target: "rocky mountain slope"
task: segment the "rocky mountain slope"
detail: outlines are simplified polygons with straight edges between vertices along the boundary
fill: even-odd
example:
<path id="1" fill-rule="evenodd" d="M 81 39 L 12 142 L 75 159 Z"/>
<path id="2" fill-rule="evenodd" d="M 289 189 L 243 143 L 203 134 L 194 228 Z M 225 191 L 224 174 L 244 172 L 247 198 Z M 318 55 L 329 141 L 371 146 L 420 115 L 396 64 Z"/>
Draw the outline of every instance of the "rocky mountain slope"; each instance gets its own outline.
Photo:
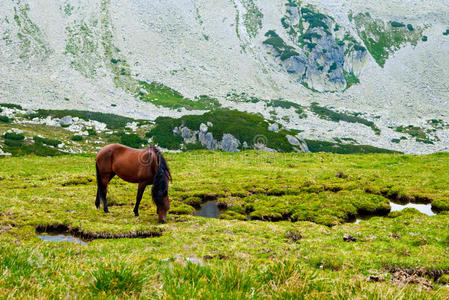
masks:
<path id="1" fill-rule="evenodd" d="M 391 2 L 352 0 L 325 1 L 321 0 L 293 0 L 261 1 L 253 0 L 197 1 L 89 0 L 43 1 L 5 0 L 0 5 L 0 65 L 2 72 L 0 83 L 0 102 L 15 103 L 29 109 L 75 109 L 112 113 L 138 119 L 156 120 L 160 116 L 179 118 L 185 115 L 198 115 L 221 107 L 258 114 L 281 128 L 293 130 L 298 140 L 317 140 L 350 144 L 368 145 L 411 153 L 425 153 L 449 150 L 449 6 L 442 0 L 403 0 Z M 173 136 L 174 127 L 166 133 Z"/>

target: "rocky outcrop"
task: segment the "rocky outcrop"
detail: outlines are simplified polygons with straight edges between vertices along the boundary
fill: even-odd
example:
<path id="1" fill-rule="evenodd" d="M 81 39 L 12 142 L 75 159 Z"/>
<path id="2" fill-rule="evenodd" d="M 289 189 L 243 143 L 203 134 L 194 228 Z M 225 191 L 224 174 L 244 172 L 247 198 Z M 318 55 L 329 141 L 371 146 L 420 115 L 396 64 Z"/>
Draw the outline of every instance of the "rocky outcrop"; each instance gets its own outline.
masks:
<path id="1" fill-rule="evenodd" d="M 358 74 L 367 61 L 367 51 L 350 33 L 345 31 L 334 19 L 319 12 L 310 6 L 303 7 L 288 2 L 285 9 L 286 15 L 281 19 L 286 32 L 278 33 L 272 30 L 266 33 L 267 38 L 264 42 L 269 48 L 272 54 L 296 80 L 311 89 L 319 91 L 341 91 L 352 84 L 347 82 L 347 72 L 354 76 Z M 288 39 L 281 38 L 288 35 Z"/>
<path id="2" fill-rule="evenodd" d="M 280 130 L 279 125 L 280 124 L 274 123 L 272 125 L 271 123 L 268 127 L 268 130 L 274 132 L 278 132 Z"/>
<path id="3" fill-rule="evenodd" d="M 308 148 L 307 143 L 303 140 L 301 140 L 291 135 L 286 135 L 287 138 L 290 144 L 294 146 L 296 146 L 292 148 L 297 152 L 302 152 L 306 153 L 310 152 Z"/>
<path id="4" fill-rule="evenodd" d="M 209 133 L 200 132 L 198 135 L 200 143 L 209 150 L 217 150 L 218 148 L 218 143 L 213 137 L 212 133 L 208 132 Z"/>
<path id="5" fill-rule="evenodd" d="M 240 150 L 238 148 L 240 144 L 240 141 L 236 139 L 233 135 L 229 134 L 224 134 L 222 140 L 220 144 L 221 145 L 221 149 L 226 152 L 239 152 Z"/>

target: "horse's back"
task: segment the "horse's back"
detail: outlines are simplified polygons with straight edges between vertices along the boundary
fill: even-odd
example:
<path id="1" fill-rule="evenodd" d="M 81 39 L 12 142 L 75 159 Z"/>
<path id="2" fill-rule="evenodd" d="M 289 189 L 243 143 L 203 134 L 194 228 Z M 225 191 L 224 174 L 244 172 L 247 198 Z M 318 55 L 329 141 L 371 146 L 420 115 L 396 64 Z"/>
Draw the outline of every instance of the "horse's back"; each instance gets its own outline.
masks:
<path id="1" fill-rule="evenodd" d="M 104 147 L 99 151 L 96 158 L 96 162 L 101 172 L 113 172 L 125 181 L 134 182 L 139 182 L 143 178 L 149 177 L 149 168 L 140 162 L 142 154 L 145 150 L 141 149 L 141 150 L 118 144 L 112 144 Z"/>

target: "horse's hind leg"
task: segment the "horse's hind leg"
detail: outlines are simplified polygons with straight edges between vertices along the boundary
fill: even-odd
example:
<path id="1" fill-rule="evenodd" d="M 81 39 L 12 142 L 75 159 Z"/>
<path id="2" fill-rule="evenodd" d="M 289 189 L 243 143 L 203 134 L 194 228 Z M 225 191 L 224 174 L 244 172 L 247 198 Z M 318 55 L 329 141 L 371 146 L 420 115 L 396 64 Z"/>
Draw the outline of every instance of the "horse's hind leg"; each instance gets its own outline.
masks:
<path id="1" fill-rule="evenodd" d="M 135 216 L 139 216 L 139 211 L 138 213 L 140 203 L 144 192 L 147 185 L 146 183 L 139 183 L 138 188 L 137 196 L 136 199 L 136 203 L 133 211 L 134 211 Z"/>
<path id="2" fill-rule="evenodd" d="M 99 209 L 100 205 L 100 192 L 98 187 L 97 189 L 97 193 L 95 203 L 96 208 Z"/>
<path id="3" fill-rule="evenodd" d="M 105 213 L 109 213 L 108 207 L 107 204 L 107 188 L 108 184 L 110 181 L 115 175 L 115 173 L 113 172 L 111 172 L 107 174 L 103 174 L 101 181 L 101 188 L 99 189 L 100 197 L 103 203 Z"/>

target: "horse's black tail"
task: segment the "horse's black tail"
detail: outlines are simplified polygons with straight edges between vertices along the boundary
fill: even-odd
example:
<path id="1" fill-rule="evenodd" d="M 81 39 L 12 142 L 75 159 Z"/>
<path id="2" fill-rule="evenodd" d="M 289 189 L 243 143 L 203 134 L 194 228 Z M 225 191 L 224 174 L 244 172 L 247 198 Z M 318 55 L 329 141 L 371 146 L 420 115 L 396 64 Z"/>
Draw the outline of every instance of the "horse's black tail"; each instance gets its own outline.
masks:
<path id="1" fill-rule="evenodd" d="M 167 196 L 168 192 L 168 184 L 171 179 L 171 175 L 170 170 L 161 152 L 155 147 L 151 147 L 156 155 L 158 162 L 158 167 L 157 172 L 155 176 L 152 188 L 152 198 L 156 205 L 159 205 L 163 203 L 163 198 Z"/>

